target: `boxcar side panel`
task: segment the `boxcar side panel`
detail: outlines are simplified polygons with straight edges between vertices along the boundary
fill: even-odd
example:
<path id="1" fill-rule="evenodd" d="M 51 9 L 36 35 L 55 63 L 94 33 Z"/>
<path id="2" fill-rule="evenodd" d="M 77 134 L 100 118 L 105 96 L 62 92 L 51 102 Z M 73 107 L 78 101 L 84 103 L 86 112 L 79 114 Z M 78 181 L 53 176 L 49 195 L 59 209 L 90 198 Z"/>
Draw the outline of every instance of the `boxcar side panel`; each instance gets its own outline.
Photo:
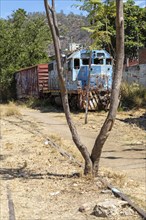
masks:
<path id="1" fill-rule="evenodd" d="M 38 97 L 39 95 L 38 83 L 38 79 L 37 66 L 33 66 L 35 67 L 26 68 L 28 69 L 23 69 L 16 73 L 16 82 L 17 98 L 19 99 L 23 98 L 27 98 L 31 96 L 34 97 Z"/>
<path id="2" fill-rule="evenodd" d="M 43 94 L 48 92 L 48 64 L 39 64 L 37 70 L 38 68 L 37 72 L 38 70 L 38 85 L 39 93 L 43 93 Z"/>

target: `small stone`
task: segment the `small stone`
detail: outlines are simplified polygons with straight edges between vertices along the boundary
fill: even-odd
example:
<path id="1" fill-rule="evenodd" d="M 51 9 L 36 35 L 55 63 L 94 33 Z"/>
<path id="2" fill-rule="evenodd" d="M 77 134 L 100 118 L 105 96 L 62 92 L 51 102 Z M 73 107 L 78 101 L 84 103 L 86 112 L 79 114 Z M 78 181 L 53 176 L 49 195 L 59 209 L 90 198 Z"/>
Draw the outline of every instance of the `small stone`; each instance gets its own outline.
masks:
<path id="1" fill-rule="evenodd" d="M 108 217 L 108 215 L 105 210 L 104 210 L 100 207 L 97 205 L 96 205 L 93 210 L 92 215 L 95 215 L 97 217 L 104 217 L 102 218 Z"/>
<path id="2" fill-rule="evenodd" d="M 142 145 L 143 143 L 139 141 L 137 141 L 136 144 L 138 145 Z"/>
<path id="3" fill-rule="evenodd" d="M 94 130 L 96 128 L 93 124 L 92 127 Z"/>
<path id="4" fill-rule="evenodd" d="M 120 210 L 127 205 L 127 202 L 125 201 L 123 201 L 115 199 L 109 199 L 107 200 L 99 202 L 95 207 L 94 207 L 92 215 L 95 215 L 97 217 L 105 217 L 118 215 L 119 212 L 120 214 Z"/>
<path id="5" fill-rule="evenodd" d="M 44 143 L 46 144 L 44 145 L 48 145 L 49 143 L 47 139 Z"/>
<path id="6" fill-rule="evenodd" d="M 82 205 L 79 209 L 80 212 L 85 212 L 91 210 L 91 203 L 86 203 Z"/>
<path id="7" fill-rule="evenodd" d="M 55 192 L 51 192 L 50 195 L 53 196 L 57 195 L 61 192 L 59 191 Z"/>

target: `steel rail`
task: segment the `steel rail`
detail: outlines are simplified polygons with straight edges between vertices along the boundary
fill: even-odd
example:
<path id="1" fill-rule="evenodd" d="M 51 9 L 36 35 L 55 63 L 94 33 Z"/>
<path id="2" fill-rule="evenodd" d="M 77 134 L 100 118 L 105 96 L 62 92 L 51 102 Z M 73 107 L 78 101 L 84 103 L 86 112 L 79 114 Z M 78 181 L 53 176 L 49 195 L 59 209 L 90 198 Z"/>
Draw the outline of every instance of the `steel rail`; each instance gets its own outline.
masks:
<path id="1" fill-rule="evenodd" d="M 7 197 L 8 201 L 9 215 L 9 220 L 16 220 L 15 215 L 14 203 L 13 202 L 11 192 L 9 187 L 7 184 Z"/>
<path id="2" fill-rule="evenodd" d="M 112 191 L 114 195 L 120 198 L 125 201 L 127 201 L 127 202 L 133 209 L 137 211 L 137 212 L 142 218 L 146 220 L 146 212 L 140 208 L 129 199 L 127 195 L 126 195 L 122 192 L 113 186 L 109 183 L 103 178 L 100 178 L 100 180 L 106 187 Z"/>

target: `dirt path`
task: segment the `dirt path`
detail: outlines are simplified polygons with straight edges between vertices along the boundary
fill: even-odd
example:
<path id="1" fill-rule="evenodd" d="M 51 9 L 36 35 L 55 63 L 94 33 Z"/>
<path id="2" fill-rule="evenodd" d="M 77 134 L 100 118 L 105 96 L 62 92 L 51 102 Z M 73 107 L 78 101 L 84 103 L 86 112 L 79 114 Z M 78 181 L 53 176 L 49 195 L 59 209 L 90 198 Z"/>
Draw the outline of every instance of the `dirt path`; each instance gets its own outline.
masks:
<path id="1" fill-rule="evenodd" d="M 142 117 L 145 113 L 144 110 L 139 112 L 119 113 L 113 129 L 109 138 L 104 147 L 101 158 L 101 162 L 100 166 L 103 166 L 107 168 L 111 168 L 116 171 L 116 170 L 123 171 L 131 178 L 141 182 L 141 183 L 145 184 L 146 178 L 146 118 Z M 46 113 L 42 113 L 36 110 L 23 109 L 23 114 L 27 115 L 32 117 L 40 123 L 42 123 L 46 134 L 54 133 L 68 140 L 73 144 L 71 139 L 71 135 L 65 119 L 63 113 L 53 112 Z M 88 125 L 84 125 L 84 113 L 74 114 L 73 116 L 82 141 L 84 141 L 90 152 L 94 143 L 96 136 L 105 117 L 105 113 L 89 113 Z M 138 125 L 142 126 L 138 120 L 142 122 L 143 128 L 136 126 Z"/>
<path id="2" fill-rule="evenodd" d="M 99 179 L 91 179 L 82 175 L 83 170 L 71 159 L 63 156 L 47 142 L 47 138 L 50 137 L 63 148 L 70 153 L 80 161 L 81 159 L 80 154 L 74 146 L 71 140 L 71 136 L 65 121 L 64 114 L 60 112 L 51 111 L 47 113 L 41 113 L 40 111 L 23 108 L 20 108 L 21 115 L 16 115 L 2 116 L 1 121 L 1 140 L 0 163 L 0 219 L 5 220 L 61 220 L 89 220 L 104 219 L 99 217 L 98 218 L 93 215 L 94 207 L 99 204 L 108 205 L 106 220 L 140 220 L 141 218 L 128 204 L 118 205 L 122 201 L 113 195 Z M 134 124 L 137 117 L 141 126 L 140 116 L 144 115 L 144 112 L 139 112 L 136 118 L 135 113 L 130 116 L 131 124 L 127 123 L 127 115 L 119 114 L 114 128 L 102 154 L 100 176 L 106 177 L 107 181 L 111 183 L 127 195 L 135 203 L 146 211 L 145 203 L 146 191 L 144 179 L 145 177 L 145 131 Z M 79 130 L 82 140 L 86 143 L 90 151 L 94 141 L 94 139 L 105 117 L 105 113 L 89 113 L 89 124 L 84 126 L 84 114 L 81 113 L 72 115 Z M 85 207 L 85 211 L 80 212 L 79 207 Z M 127 172 L 128 178 L 123 175 L 123 171 Z M 142 118 L 142 126 L 144 118 Z"/>

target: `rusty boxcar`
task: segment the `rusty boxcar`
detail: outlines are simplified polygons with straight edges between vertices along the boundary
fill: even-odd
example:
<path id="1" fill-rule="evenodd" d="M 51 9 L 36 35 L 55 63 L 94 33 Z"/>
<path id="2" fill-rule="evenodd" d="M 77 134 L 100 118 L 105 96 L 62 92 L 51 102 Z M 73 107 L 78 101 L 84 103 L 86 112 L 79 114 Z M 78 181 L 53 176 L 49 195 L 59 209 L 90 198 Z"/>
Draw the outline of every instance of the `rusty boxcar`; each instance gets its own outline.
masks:
<path id="1" fill-rule="evenodd" d="M 36 97 L 38 98 L 47 94 L 48 90 L 48 64 L 39 64 L 34 66 L 33 66 L 22 69 L 16 72 L 15 76 L 16 80 L 16 86 L 17 98 L 19 99 L 31 97 Z"/>

